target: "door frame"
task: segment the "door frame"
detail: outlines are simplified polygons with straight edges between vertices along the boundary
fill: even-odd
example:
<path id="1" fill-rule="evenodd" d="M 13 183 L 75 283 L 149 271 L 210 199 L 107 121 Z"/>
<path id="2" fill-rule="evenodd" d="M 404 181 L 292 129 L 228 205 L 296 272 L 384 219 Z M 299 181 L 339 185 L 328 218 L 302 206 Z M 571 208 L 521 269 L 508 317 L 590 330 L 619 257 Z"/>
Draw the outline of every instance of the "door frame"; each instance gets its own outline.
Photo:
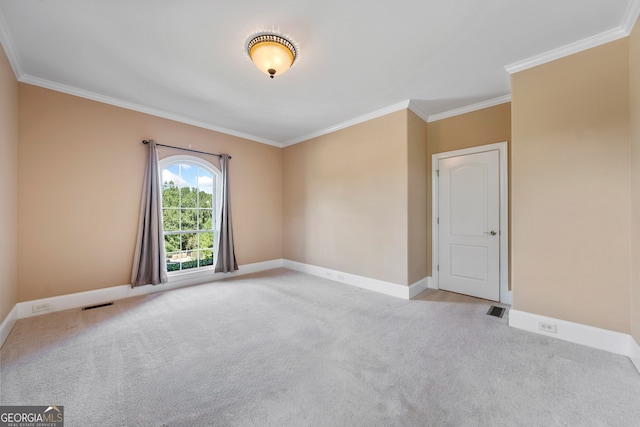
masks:
<path id="1" fill-rule="evenodd" d="M 438 173 L 439 159 L 498 150 L 499 154 L 499 186 L 500 238 L 499 243 L 500 247 L 499 264 L 499 293 L 500 303 L 511 304 L 512 296 L 508 288 L 509 278 L 509 241 L 508 178 L 508 144 L 506 141 L 457 150 L 432 154 L 432 277 L 430 288 L 439 289 L 439 273 L 437 267 L 439 263 L 439 229 L 437 221 L 439 209 Z"/>

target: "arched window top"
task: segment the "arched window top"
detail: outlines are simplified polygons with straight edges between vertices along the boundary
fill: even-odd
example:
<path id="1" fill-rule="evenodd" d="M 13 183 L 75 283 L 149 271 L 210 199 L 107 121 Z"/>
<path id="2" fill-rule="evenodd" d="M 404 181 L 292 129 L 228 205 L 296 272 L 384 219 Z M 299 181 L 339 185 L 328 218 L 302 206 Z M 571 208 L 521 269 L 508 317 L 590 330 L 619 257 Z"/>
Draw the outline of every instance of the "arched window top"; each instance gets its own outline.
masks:
<path id="1" fill-rule="evenodd" d="M 174 155 L 163 158 L 159 162 L 159 164 L 161 171 L 166 168 L 176 165 L 180 164 L 184 164 L 192 166 L 200 167 L 206 171 L 216 176 L 220 176 L 220 170 L 215 166 L 209 162 L 201 158 L 195 156 L 187 155 Z M 164 182 L 164 176 L 162 176 L 163 184 Z"/>
<path id="2" fill-rule="evenodd" d="M 213 266 L 217 250 L 215 243 L 219 227 L 217 215 L 219 211 L 220 179 L 220 172 L 214 165 L 198 157 L 186 155 L 164 157 L 159 163 L 162 188 L 163 225 L 167 270 L 172 271 L 194 269 Z"/>

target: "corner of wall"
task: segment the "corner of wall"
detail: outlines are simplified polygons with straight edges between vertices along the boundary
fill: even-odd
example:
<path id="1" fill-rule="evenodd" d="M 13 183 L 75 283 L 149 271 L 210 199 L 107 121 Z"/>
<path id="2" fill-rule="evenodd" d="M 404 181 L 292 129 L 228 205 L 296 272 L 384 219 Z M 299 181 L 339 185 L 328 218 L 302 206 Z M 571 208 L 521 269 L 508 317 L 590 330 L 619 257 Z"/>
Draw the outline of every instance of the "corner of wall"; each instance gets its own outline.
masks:
<path id="1" fill-rule="evenodd" d="M 631 207 L 631 231 L 630 235 L 631 251 L 631 334 L 638 349 L 637 360 L 640 361 L 640 313 L 640 20 L 637 20 L 630 35 L 629 50 L 629 62 L 630 124 L 630 141 L 631 183 L 630 187 Z"/>
<path id="2" fill-rule="evenodd" d="M 18 200 L 17 175 L 18 159 L 18 83 L 4 50 L 0 47 L 0 92 L 2 96 L 0 100 L 0 198 L 2 202 L 0 206 L 0 257 L 3 261 L 3 267 L 0 271 L 0 321 L 3 327 L 0 333 L 4 335 L 5 321 L 10 321 L 11 313 L 17 301 L 18 284 L 17 269 L 17 257 L 16 248 L 18 243 L 17 230 L 18 214 L 17 210 Z"/>
<path id="3" fill-rule="evenodd" d="M 430 225 L 428 211 L 428 187 L 427 122 L 410 110 L 408 110 L 406 130 L 407 134 L 408 212 L 407 231 L 408 257 L 408 283 L 413 283 L 423 279 L 429 275 L 428 266 L 429 251 L 428 244 Z"/>

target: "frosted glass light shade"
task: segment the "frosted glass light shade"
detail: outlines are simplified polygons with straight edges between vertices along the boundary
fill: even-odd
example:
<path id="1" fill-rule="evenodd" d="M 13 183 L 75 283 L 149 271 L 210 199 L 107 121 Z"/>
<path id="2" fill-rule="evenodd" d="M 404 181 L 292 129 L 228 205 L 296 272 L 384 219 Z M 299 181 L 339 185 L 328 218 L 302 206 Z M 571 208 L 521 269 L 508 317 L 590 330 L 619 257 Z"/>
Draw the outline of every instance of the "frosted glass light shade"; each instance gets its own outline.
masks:
<path id="1" fill-rule="evenodd" d="M 296 57 L 296 50 L 292 43 L 283 37 L 272 34 L 264 34 L 255 37 L 249 42 L 247 48 L 249 55 L 257 68 L 272 78 L 276 75 L 280 75 L 287 71 L 292 65 Z"/>

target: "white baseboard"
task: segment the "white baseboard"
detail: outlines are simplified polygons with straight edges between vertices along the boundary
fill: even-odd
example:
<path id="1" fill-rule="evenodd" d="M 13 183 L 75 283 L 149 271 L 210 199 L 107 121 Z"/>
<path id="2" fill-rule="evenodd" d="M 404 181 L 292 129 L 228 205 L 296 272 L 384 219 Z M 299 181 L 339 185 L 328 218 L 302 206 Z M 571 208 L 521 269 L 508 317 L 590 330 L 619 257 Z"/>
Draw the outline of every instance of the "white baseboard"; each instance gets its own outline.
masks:
<path id="1" fill-rule="evenodd" d="M 629 356 L 632 362 L 638 371 L 640 372 L 640 347 L 633 337 L 630 336 L 630 354 Z"/>
<path id="2" fill-rule="evenodd" d="M 98 304 L 125 298 L 159 292 L 212 282 L 225 278 L 278 268 L 283 266 L 283 259 L 269 261 L 239 266 L 239 270 L 232 273 L 214 273 L 212 269 L 180 274 L 171 274 L 167 283 L 160 285 L 149 285 L 133 288 L 129 285 L 123 285 L 45 298 L 17 303 L 7 317 L 0 326 L 0 347 L 2 346 L 13 326 L 17 320 L 44 314 Z M 48 309 L 44 311 L 33 313 L 33 306 L 48 304 Z"/>
<path id="3" fill-rule="evenodd" d="M 409 299 L 412 299 L 429 288 L 430 278 L 431 277 L 426 277 L 409 286 Z"/>
<path id="4" fill-rule="evenodd" d="M 509 326 L 574 343 L 575 343 L 629 357 L 640 373 L 640 348 L 635 341 L 630 335 L 614 331 L 599 328 L 539 315 L 517 310 L 509 309 Z M 556 333 L 540 330 L 540 323 L 556 327 Z"/>
<path id="5" fill-rule="evenodd" d="M 426 289 L 430 278 L 425 278 L 409 286 L 379 280 L 357 275 L 289 260 L 283 260 L 283 266 L 292 270 L 303 272 L 305 273 L 354 286 L 379 293 L 404 299 L 411 299 Z"/>
<path id="6" fill-rule="evenodd" d="M 282 259 L 239 266 L 239 270 L 233 273 L 214 273 L 211 269 L 185 273 L 174 273 L 170 275 L 168 283 L 154 286 L 150 285 L 133 288 L 129 285 L 123 285 L 45 298 L 17 303 L 0 325 L 0 348 L 6 339 L 17 320 L 49 313 L 99 304 L 120 299 L 175 289 L 212 282 L 225 278 L 258 272 L 283 267 L 326 278 L 361 288 L 404 299 L 410 299 L 416 296 L 428 288 L 430 277 L 425 278 L 409 286 L 388 282 Z M 45 304 L 49 306 L 47 310 L 35 313 L 32 307 Z"/>
<path id="7" fill-rule="evenodd" d="M 0 348 L 1 348 L 12 329 L 18 319 L 18 309 L 16 304 L 0 325 Z"/>

